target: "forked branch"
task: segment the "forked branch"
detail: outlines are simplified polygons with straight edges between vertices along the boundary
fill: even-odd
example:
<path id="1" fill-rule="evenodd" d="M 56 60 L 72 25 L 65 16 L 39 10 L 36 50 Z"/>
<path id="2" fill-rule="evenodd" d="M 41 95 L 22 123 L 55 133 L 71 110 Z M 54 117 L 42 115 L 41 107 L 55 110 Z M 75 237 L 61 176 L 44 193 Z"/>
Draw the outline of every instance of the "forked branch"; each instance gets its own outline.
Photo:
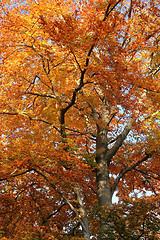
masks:
<path id="1" fill-rule="evenodd" d="M 154 152 L 153 152 L 149 154 L 146 153 L 146 156 L 142 158 L 142 159 L 138 161 L 134 164 L 127 168 L 123 170 L 120 171 L 122 172 L 120 172 L 112 186 L 112 196 L 118 184 L 124 175 L 128 172 L 134 169 L 138 166 L 143 162 L 145 161 L 152 156 Z"/>

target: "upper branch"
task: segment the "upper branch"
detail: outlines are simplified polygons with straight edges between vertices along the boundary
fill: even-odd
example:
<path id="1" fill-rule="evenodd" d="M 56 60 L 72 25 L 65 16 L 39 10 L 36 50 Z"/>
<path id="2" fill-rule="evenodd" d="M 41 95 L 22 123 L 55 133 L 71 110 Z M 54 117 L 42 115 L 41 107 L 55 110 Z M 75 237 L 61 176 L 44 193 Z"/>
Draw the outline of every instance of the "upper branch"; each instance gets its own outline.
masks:
<path id="1" fill-rule="evenodd" d="M 75 104 L 76 100 L 77 93 L 81 90 L 84 85 L 84 78 L 87 68 L 89 64 L 89 59 L 92 53 L 98 39 L 98 36 L 95 36 L 94 42 L 92 43 L 87 55 L 85 64 L 84 69 L 85 70 L 82 70 L 76 58 L 75 57 L 76 62 L 78 65 L 81 72 L 80 83 L 79 85 L 73 92 L 72 98 L 70 102 L 66 107 L 61 109 L 60 124 L 61 122 L 61 134 L 63 138 L 66 138 L 65 127 L 65 113 Z M 113 10 L 117 5 L 118 3 L 122 1 L 123 0 L 119 0 L 110 10 L 111 4 L 108 4 L 107 10 L 106 10 L 104 18 L 102 21 L 102 22 L 106 20 L 106 19 Z"/>
<path id="2" fill-rule="evenodd" d="M 113 4 L 108 4 L 108 6 L 106 10 L 105 15 L 103 19 L 104 22 L 109 15 L 114 9 L 122 0 L 120 0 L 112 7 L 110 6 Z"/>
<path id="3" fill-rule="evenodd" d="M 123 143 L 132 127 L 133 119 L 131 118 L 128 122 L 123 131 L 118 137 L 115 143 L 112 148 L 107 151 L 106 155 L 106 159 L 108 163 L 108 165 L 109 165 L 112 158 L 116 153 Z"/>
<path id="4" fill-rule="evenodd" d="M 65 128 L 64 124 L 65 126 L 65 113 L 74 105 L 76 101 L 77 93 L 81 90 L 84 85 L 84 72 L 85 74 L 84 70 L 81 75 L 80 83 L 78 87 L 74 90 L 71 101 L 69 103 L 66 107 L 61 109 L 60 124 L 61 122 L 61 134 L 63 138 L 66 138 Z"/>

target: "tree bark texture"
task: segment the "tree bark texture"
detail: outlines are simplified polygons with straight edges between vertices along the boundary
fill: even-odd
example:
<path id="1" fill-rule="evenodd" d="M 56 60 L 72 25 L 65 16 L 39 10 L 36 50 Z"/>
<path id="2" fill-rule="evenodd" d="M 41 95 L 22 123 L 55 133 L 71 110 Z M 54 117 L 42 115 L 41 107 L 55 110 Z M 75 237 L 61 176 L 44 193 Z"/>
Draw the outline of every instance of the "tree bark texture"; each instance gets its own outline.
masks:
<path id="1" fill-rule="evenodd" d="M 132 123 L 133 121 L 134 120 L 130 119 L 122 132 L 117 138 L 117 139 L 112 147 L 113 148 L 108 149 L 108 139 L 107 137 L 108 129 L 101 126 L 97 125 L 96 149 L 96 159 L 97 167 L 96 172 L 97 190 L 97 194 L 98 202 L 100 207 L 111 207 L 112 205 L 112 197 L 115 189 L 113 190 L 110 182 L 109 171 L 109 167 L 111 160 L 123 143 L 132 127 Z M 114 233 L 113 236 L 110 230 L 110 226 L 112 226 L 112 222 L 106 223 L 108 224 L 102 224 L 101 229 L 100 227 L 99 238 L 100 240 L 104 239 L 109 240 L 114 239 Z M 105 119 L 107 119 L 106 124 L 109 120 L 109 116 L 108 118 L 105 114 Z"/>
<path id="2" fill-rule="evenodd" d="M 110 182 L 109 175 L 109 167 L 106 160 L 106 154 L 108 150 L 107 144 L 108 146 L 107 135 L 107 130 L 101 127 L 99 127 L 96 141 L 96 156 L 97 168 L 96 172 L 97 184 L 97 191 L 99 206 L 103 206 L 110 207 L 112 203 L 112 199 Z"/>

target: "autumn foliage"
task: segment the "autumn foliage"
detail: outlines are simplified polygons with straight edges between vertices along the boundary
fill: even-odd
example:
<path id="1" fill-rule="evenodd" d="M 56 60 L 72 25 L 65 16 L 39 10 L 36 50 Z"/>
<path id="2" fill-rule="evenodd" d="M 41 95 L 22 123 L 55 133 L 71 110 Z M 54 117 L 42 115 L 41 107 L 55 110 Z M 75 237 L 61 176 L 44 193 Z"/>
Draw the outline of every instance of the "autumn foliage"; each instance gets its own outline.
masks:
<path id="1" fill-rule="evenodd" d="M 160 239 L 160 233 L 159 229 L 160 219 L 159 211 L 160 169 L 160 115 L 159 111 L 160 95 L 160 83 L 159 79 L 160 61 L 160 33 L 159 0 L 117 0 L 113 1 L 105 0 L 54 0 L 2 0 L 0 6 L 0 141 L 0 238 L 4 240 L 21 240 L 96 239 Z M 118 197 L 119 201 L 116 205 L 113 195 Z"/>

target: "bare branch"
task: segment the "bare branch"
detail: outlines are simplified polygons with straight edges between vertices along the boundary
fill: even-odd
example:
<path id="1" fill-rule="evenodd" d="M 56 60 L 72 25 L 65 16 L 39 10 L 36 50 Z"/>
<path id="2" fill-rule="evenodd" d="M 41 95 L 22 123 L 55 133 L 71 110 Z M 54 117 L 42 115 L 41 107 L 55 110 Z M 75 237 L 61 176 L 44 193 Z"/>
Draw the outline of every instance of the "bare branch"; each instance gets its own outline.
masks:
<path id="1" fill-rule="evenodd" d="M 81 75 L 81 78 L 79 86 L 74 90 L 71 101 L 69 103 L 66 107 L 61 109 L 60 124 L 61 122 L 61 134 L 63 138 L 66 138 L 65 127 L 65 113 L 74 105 L 76 101 L 77 93 L 81 90 L 84 85 L 83 78 L 84 80 L 84 70 Z"/>
<path id="2" fill-rule="evenodd" d="M 160 175 L 159 175 L 156 173 L 150 172 L 153 174 L 155 174 L 159 177 L 156 177 L 152 175 L 150 175 L 150 174 L 139 169 L 135 168 L 134 170 L 138 171 L 139 172 L 143 175 L 146 176 L 147 179 L 154 179 L 160 181 Z"/>
<path id="3" fill-rule="evenodd" d="M 54 216 L 59 213 L 62 207 L 66 205 L 66 203 L 64 203 L 60 206 L 59 207 L 56 211 L 51 214 L 46 218 L 43 220 L 42 225 L 43 225 L 53 216 Z"/>
<path id="4" fill-rule="evenodd" d="M 144 180 L 148 183 L 148 184 L 156 196 L 158 196 L 157 192 L 156 191 L 149 180 L 147 179 Z"/>
<path id="5" fill-rule="evenodd" d="M 149 75 L 153 77 L 155 75 L 160 71 L 160 63 L 159 65 L 153 68 L 149 68 Z"/>
<path id="6" fill-rule="evenodd" d="M 27 94 L 36 96 L 41 97 L 46 97 L 56 99 L 56 96 L 54 96 L 49 94 L 45 94 L 41 93 L 43 94 L 39 93 L 31 92 L 28 91 L 23 94 L 26 95 Z"/>
<path id="7" fill-rule="evenodd" d="M 82 71 L 81 67 L 73 51 L 71 49 L 71 53 L 72 53 L 77 64 L 79 69 L 80 69 L 81 73 Z"/>
<path id="8" fill-rule="evenodd" d="M 13 113 L 9 112 L 0 112 L 1 115 L 18 115 L 18 113 L 14 113 L 13 111 Z"/>
<path id="9" fill-rule="evenodd" d="M 109 16 L 109 14 L 114 10 L 115 7 L 118 5 L 122 0 L 120 0 L 110 9 L 111 6 L 111 4 L 108 4 L 107 10 L 106 9 L 105 15 L 103 21 L 105 21 L 107 17 Z M 110 9 L 110 10 L 109 10 Z"/>
<path id="10" fill-rule="evenodd" d="M 9 180 L 11 178 L 18 177 L 16 176 L 24 175 L 24 174 L 32 171 L 32 169 L 28 170 L 25 171 L 20 173 L 14 174 L 11 173 L 11 175 L 7 177 L 3 178 L 0 178 L 0 182 L 1 181 Z"/>
<path id="11" fill-rule="evenodd" d="M 130 0 L 130 5 L 128 15 L 129 20 L 131 17 L 132 10 L 133 4 L 133 0 Z"/>

